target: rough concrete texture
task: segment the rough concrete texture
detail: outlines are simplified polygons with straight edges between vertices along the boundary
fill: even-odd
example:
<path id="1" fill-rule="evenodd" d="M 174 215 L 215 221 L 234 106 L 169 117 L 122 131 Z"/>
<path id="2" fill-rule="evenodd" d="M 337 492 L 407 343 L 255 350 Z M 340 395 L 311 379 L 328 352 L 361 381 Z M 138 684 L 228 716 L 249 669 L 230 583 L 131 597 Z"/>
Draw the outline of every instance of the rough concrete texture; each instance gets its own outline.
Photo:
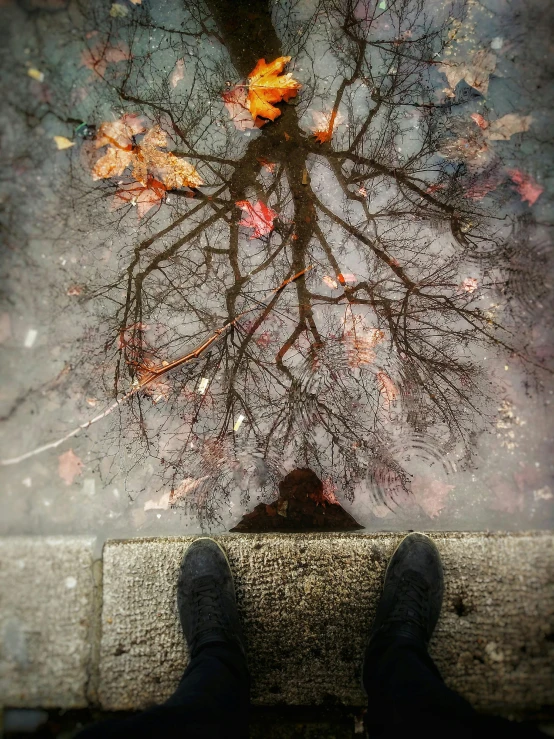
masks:
<path id="1" fill-rule="evenodd" d="M 335 702 L 358 706 L 366 701 L 359 682 L 362 654 L 389 558 L 401 536 L 388 534 L 272 534 L 264 535 L 229 535 L 216 538 L 225 545 L 234 573 L 240 610 L 245 627 L 249 661 L 253 679 L 253 701 L 266 704 L 311 704 Z M 523 712 L 554 704 L 554 687 L 551 670 L 554 646 L 553 538 L 546 534 L 453 534 L 433 534 L 443 557 L 446 579 L 445 602 L 431 651 L 448 684 L 464 695 L 478 708 L 499 713 Z M 109 542 L 104 548 L 104 591 L 99 694 L 104 709 L 140 708 L 167 698 L 175 687 L 187 661 L 175 605 L 175 585 L 181 558 L 192 538 Z"/>
<path id="2" fill-rule="evenodd" d="M 91 632 L 94 616 L 93 549 L 94 539 L 82 537 L 9 537 L 0 539 L 0 706 L 25 707 L 54 707 L 73 708 L 86 706 L 91 654 Z"/>

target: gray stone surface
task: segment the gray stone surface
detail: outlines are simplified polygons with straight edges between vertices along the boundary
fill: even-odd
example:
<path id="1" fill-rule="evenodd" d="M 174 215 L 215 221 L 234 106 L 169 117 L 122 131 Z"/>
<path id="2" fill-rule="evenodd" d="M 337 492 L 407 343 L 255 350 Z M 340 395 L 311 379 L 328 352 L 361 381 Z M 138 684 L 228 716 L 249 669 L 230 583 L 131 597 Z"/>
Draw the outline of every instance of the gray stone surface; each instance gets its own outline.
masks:
<path id="1" fill-rule="evenodd" d="M 12 537 L 0 538 L 0 706 L 25 707 L 84 707 L 87 703 L 87 693 L 90 671 L 92 632 L 94 624 L 93 537 Z"/>
<path id="2" fill-rule="evenodd" d="M 235 576 L 239 604 L 246 631 L 248 654 L 253 680 L 253 700 L 258 703 L 314 704 L 331 701 L 353 705 L 365 703 L 359 682 L 361 658 L 387 562 L 400 536 L 388 534 L 232 535 L 218 537 L 226 548 Z M 446 594 L 441 618 L 431 650 L 448 683 L 481 709 L 503 713 L 534 710 L 554 703 L 554 684 L 552 680 L 554 591 L 552 535 L 545 534 L 432 534 L 442 553 L 446 576 Z M 161 539 L 109 542 L 104 548 L 104 589 L 99 696 L 104 709 L 140 708 L 165 699 L 175 687 L 187 660 L 179 628 L 175 602 L 175 586 L 180 560 L 192 537 L 179 539 Z"/>

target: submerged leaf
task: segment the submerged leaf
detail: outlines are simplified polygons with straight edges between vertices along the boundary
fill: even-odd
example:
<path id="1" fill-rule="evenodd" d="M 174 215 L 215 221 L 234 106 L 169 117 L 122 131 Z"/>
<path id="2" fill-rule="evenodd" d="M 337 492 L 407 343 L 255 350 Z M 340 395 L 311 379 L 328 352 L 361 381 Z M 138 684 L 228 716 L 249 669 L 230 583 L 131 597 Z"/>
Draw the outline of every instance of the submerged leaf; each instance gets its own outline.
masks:
<path id="1" fill-rule="evenodd" d="M 54 140 L 56 144 L 58 150 L 62 150 L 73 147 L 76 143 L 63 136 L 53 136 Z"/>
<path id="2" fill-rule="evenodd" d="M 261 201 L 254 203 L 247 201 L 239 201 L 235 204 L 248 213 L 239 224 L 249 228 L 253 228 L 254 232 L 250 238 L 259 238 L 270 233 L 274 229 L 273 220 L 279 215 Z"/>
<path id="3" fill-rule="evenodd" d="M 344 116 L 338 111 L 332 110 L 334 111 L 328 112 L 313 111 L 312 115 L 314 122 L 314 126 L 312 130 L 314 136 L 319 143 L 324 143 L 330 141 L 337 126 L 344 121 Z"/>
<path id="4" fill-rule="evenodd" d="M 467 84 L 484 94 L 488 92 L 489 78 L 496 68 L 496 56 L 490 52 L 485 50 L 480 50 L 473 55 L 470 63 L 456 63 L 450 62 L 441 64 L 438 68 L 440 72 L 444 73 L 447 78 L 450 88 L 454 89 L 461 80 L 465 80 Z"/>
<path id="5" fill-rule="evenodd" d="M 478 113 L 473 113 L 470 117 L 482 130 L 487 129 L 489 125 L 488 123 L 482 115 Z"/>
<path id="6" fill-rule="evenodd" d="M 256 123 L 248 107 L 247 100 L 247 93 L 243 86 L 236 86 L 222 94 L 224 104 L 228 111 L 231 119 L 238 130 L 249 130 L 257 127 Z"/>
<path id="7" fill-rule="evenodd" d="M 185 74 L 185 70 L 184 59 L 178 59 L 174 69 L 170 76 L 170 84 L 174 89 L 180 81 L 184 79 Z"/>
<path id="8" fill-rule="evenodd" d="M 322 280 L 329 288 L 334 289 L 338 289 L 338 284 L 334 279 L 329 276 L 326 275 L 322 277 Z"/>
<path id="9" fill-rule="evenodd" d="M 85 49 L 81 55 L 81 65 L 86 67 L 97 73 L 101 76 L 105 74 L 108 64 L 116 63 L 130 59 L 130 52 L 126 44 L 122 42 L 112 45 L 99 42 L 93 47 Z"/>
<path id="10" fill-rule="evenodd" d="M 523 202 L 527 201 L 529 205 L 533 205 L 544 191 L 544 187 L 540 186 L 531 176 L 516 169 L 509 169 L 508 174 L 516 186 L 516 189 L 520 196 Z"/>
<path id="11" fill-rule="evenodd" d="M 165 196 L 167 189 L 163 183 L 149 176 L 146 185 L 137 182 L 133 182 L 122 186 L 115 194 L 112 208 L 118 208 L 128 204 L 136 205 L 138 217 L 141 218 L 154 206 L 161 203 Z"/>
<path id="12" fill-rule="evenodd" d="M 532 116 L 523 116 L 516 114 L 508 114 L 491 123 L 487 135 L 490 140 L 509 140 L 514 134 L 524 132 L 529 130 L 532 120 Z"/>
<path id="13" fill-rule="evenodd" d="M 132 166 L 134 179 L 148 189 L 149 178 L 156 177 L 162 182 L 166 189 L 173 189 L 186 186 L 193 188 L 201 185 L 202 181 L 195 168 L 183 159 L 161 149 L 167 146 L 167 135 L 159 126 L 155 126 L 146 133 L 140 144 L 134 144 L 134 135 L 144 130 L 142 123 L 137 116 L 125 116 L 120 120 L 110 124 L 102 124 L 99 131 L 96 146 L 100 147 L 109 144 L 106 154 L 97 161 L 92 170 L 93 179 L 102 179 L 121 175 L 127 167 Z"/>
<path id="14" fill-rule="evenodd" d="M 71 485 L 76 477 L 82 474 L 83 463 L 79 457 L 70 449 L 58 457 L 58 473 L 60 478 L 64 481 L 66 485 Z"/>

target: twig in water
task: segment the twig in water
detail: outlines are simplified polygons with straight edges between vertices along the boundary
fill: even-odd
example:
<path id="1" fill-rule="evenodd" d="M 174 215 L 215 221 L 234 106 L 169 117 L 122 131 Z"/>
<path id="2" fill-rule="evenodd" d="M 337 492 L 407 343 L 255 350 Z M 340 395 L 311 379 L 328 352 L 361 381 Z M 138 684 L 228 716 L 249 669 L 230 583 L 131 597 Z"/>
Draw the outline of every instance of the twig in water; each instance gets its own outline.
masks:
<path id="1" fill-rule="evenodd" d="M 236 324 L 236 320 L 255 309 L 250 309 L 240 314 L 216 331 L 205 341 L 191 352 L 169 363 L 153 367 L 142 367 L 147 373 L 143 379 L 120 398 L 116 400 L 101 413 L 90 420 L 80 425 L 59 439 L 16 457 L 0 460 L 0 466 L 6 466 L 19 463 L 50 449 L 56 448 L 69 439 L 77 435 L 80 431 L 88 428 L 106 417 L 150 383 L 171 370 L 188 362 L 197 359 L 210 346 L 229 328 Z M 313 267 L 311 266 L 286 279 L 274 292 L 275 294 Z"/>

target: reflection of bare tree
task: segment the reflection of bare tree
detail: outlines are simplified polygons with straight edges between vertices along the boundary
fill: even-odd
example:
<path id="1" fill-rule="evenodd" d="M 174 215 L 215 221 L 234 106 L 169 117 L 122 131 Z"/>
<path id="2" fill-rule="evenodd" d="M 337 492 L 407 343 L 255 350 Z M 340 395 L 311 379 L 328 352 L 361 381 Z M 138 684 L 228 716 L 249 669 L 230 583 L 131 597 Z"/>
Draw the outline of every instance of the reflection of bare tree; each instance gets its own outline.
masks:
<path id="1" fill-rule="evenodd" d="M 232 489 L 241 489 L 246 500 L 254 490 L 273 490 L 286 468 L 306 465 L 348 497 L 360 486 L 379 487 L 391 474 L 400 490 L 409 490 L 409 476 L 389 450 L 401 439 L 433 440 L 438 458 L 457 449 L 469 453 L 473 436 L 482 425 L 487 390 L 476 359 L 482 345 L 524 355 L 509 316 L 479 309 L 466 269 L 477 262 L 483 273 L 480 291 L 505 290 L 509 275 L 502 272 L 502 258 L 509 254 L 510 228 L 464 194 L 471 174 L 459 159 L 436 156 L 437 149 L 449 153 L 444 124 L 456 103 L 435 105 L 432 95 L 433 60 L 448 42 L 448 19 L 428 18 L 419 0 L 397 0 L 389 4 L 386 20 L 374 1 L 322 0 L 311 15 L 295 22 L 295 10 L 273 9 L 280 40 L 267 7 L 213 0 L 167 20 L 143 8 L 109 26 L 88 7 L 82 11 L 81 26 L 98 31 L 89 42 L 94 76 L 118 108 L 146 115 L 171 135 L 176 153 L 194 164 L 207 185 L 195 191 L 174 190 L 160 208 L 148 212 L 135 241 L 133 206 L 107 213 L 106 202 L 120 185 L 108 181 L 94 185 L 75 163 L 67 227 L 76 212 L 101 213 L 113 238 L 122 238 L 117 263 L 109 282 L 101 272 L 92 294 L 105 309 L 108 336 L 97 366 L 116 398 L 149 366 L 161 364 L 193 349 L 241 314 L 245 314 L 195 359 L 162 376 L 128 403 L 112 433 L 160 460 L 171 503 L 192 500 L 209 520 Z M 259 57 L 273 58 L 285 52 L 303 56 L 307 66 L 299 105 L 284 105 L 281 117 L 247 139 L 223 118 L 219 94 L 239 76 L 245 79 Z M 274 231 L 266 239 L 249 240 L 236 201 L 262 199 L 281 215 Z M 320 144 L 304 130 L 307 105 L 344 115 L 349 126 L 337 130 L 330 143 Z M 185 92 L 176 93 L 168 77 L 176 58 L 186 58 Z M 319 68 L 324 55 L 331 59 L 327 93 Z M 271 291 L 298 272 L 302 276 L 276 294 Z M 120 61 L 104 64 L 109 49 L 119 49 Z M 85 165 L 94 145 L 85 142 L 80 153 Z"/>

